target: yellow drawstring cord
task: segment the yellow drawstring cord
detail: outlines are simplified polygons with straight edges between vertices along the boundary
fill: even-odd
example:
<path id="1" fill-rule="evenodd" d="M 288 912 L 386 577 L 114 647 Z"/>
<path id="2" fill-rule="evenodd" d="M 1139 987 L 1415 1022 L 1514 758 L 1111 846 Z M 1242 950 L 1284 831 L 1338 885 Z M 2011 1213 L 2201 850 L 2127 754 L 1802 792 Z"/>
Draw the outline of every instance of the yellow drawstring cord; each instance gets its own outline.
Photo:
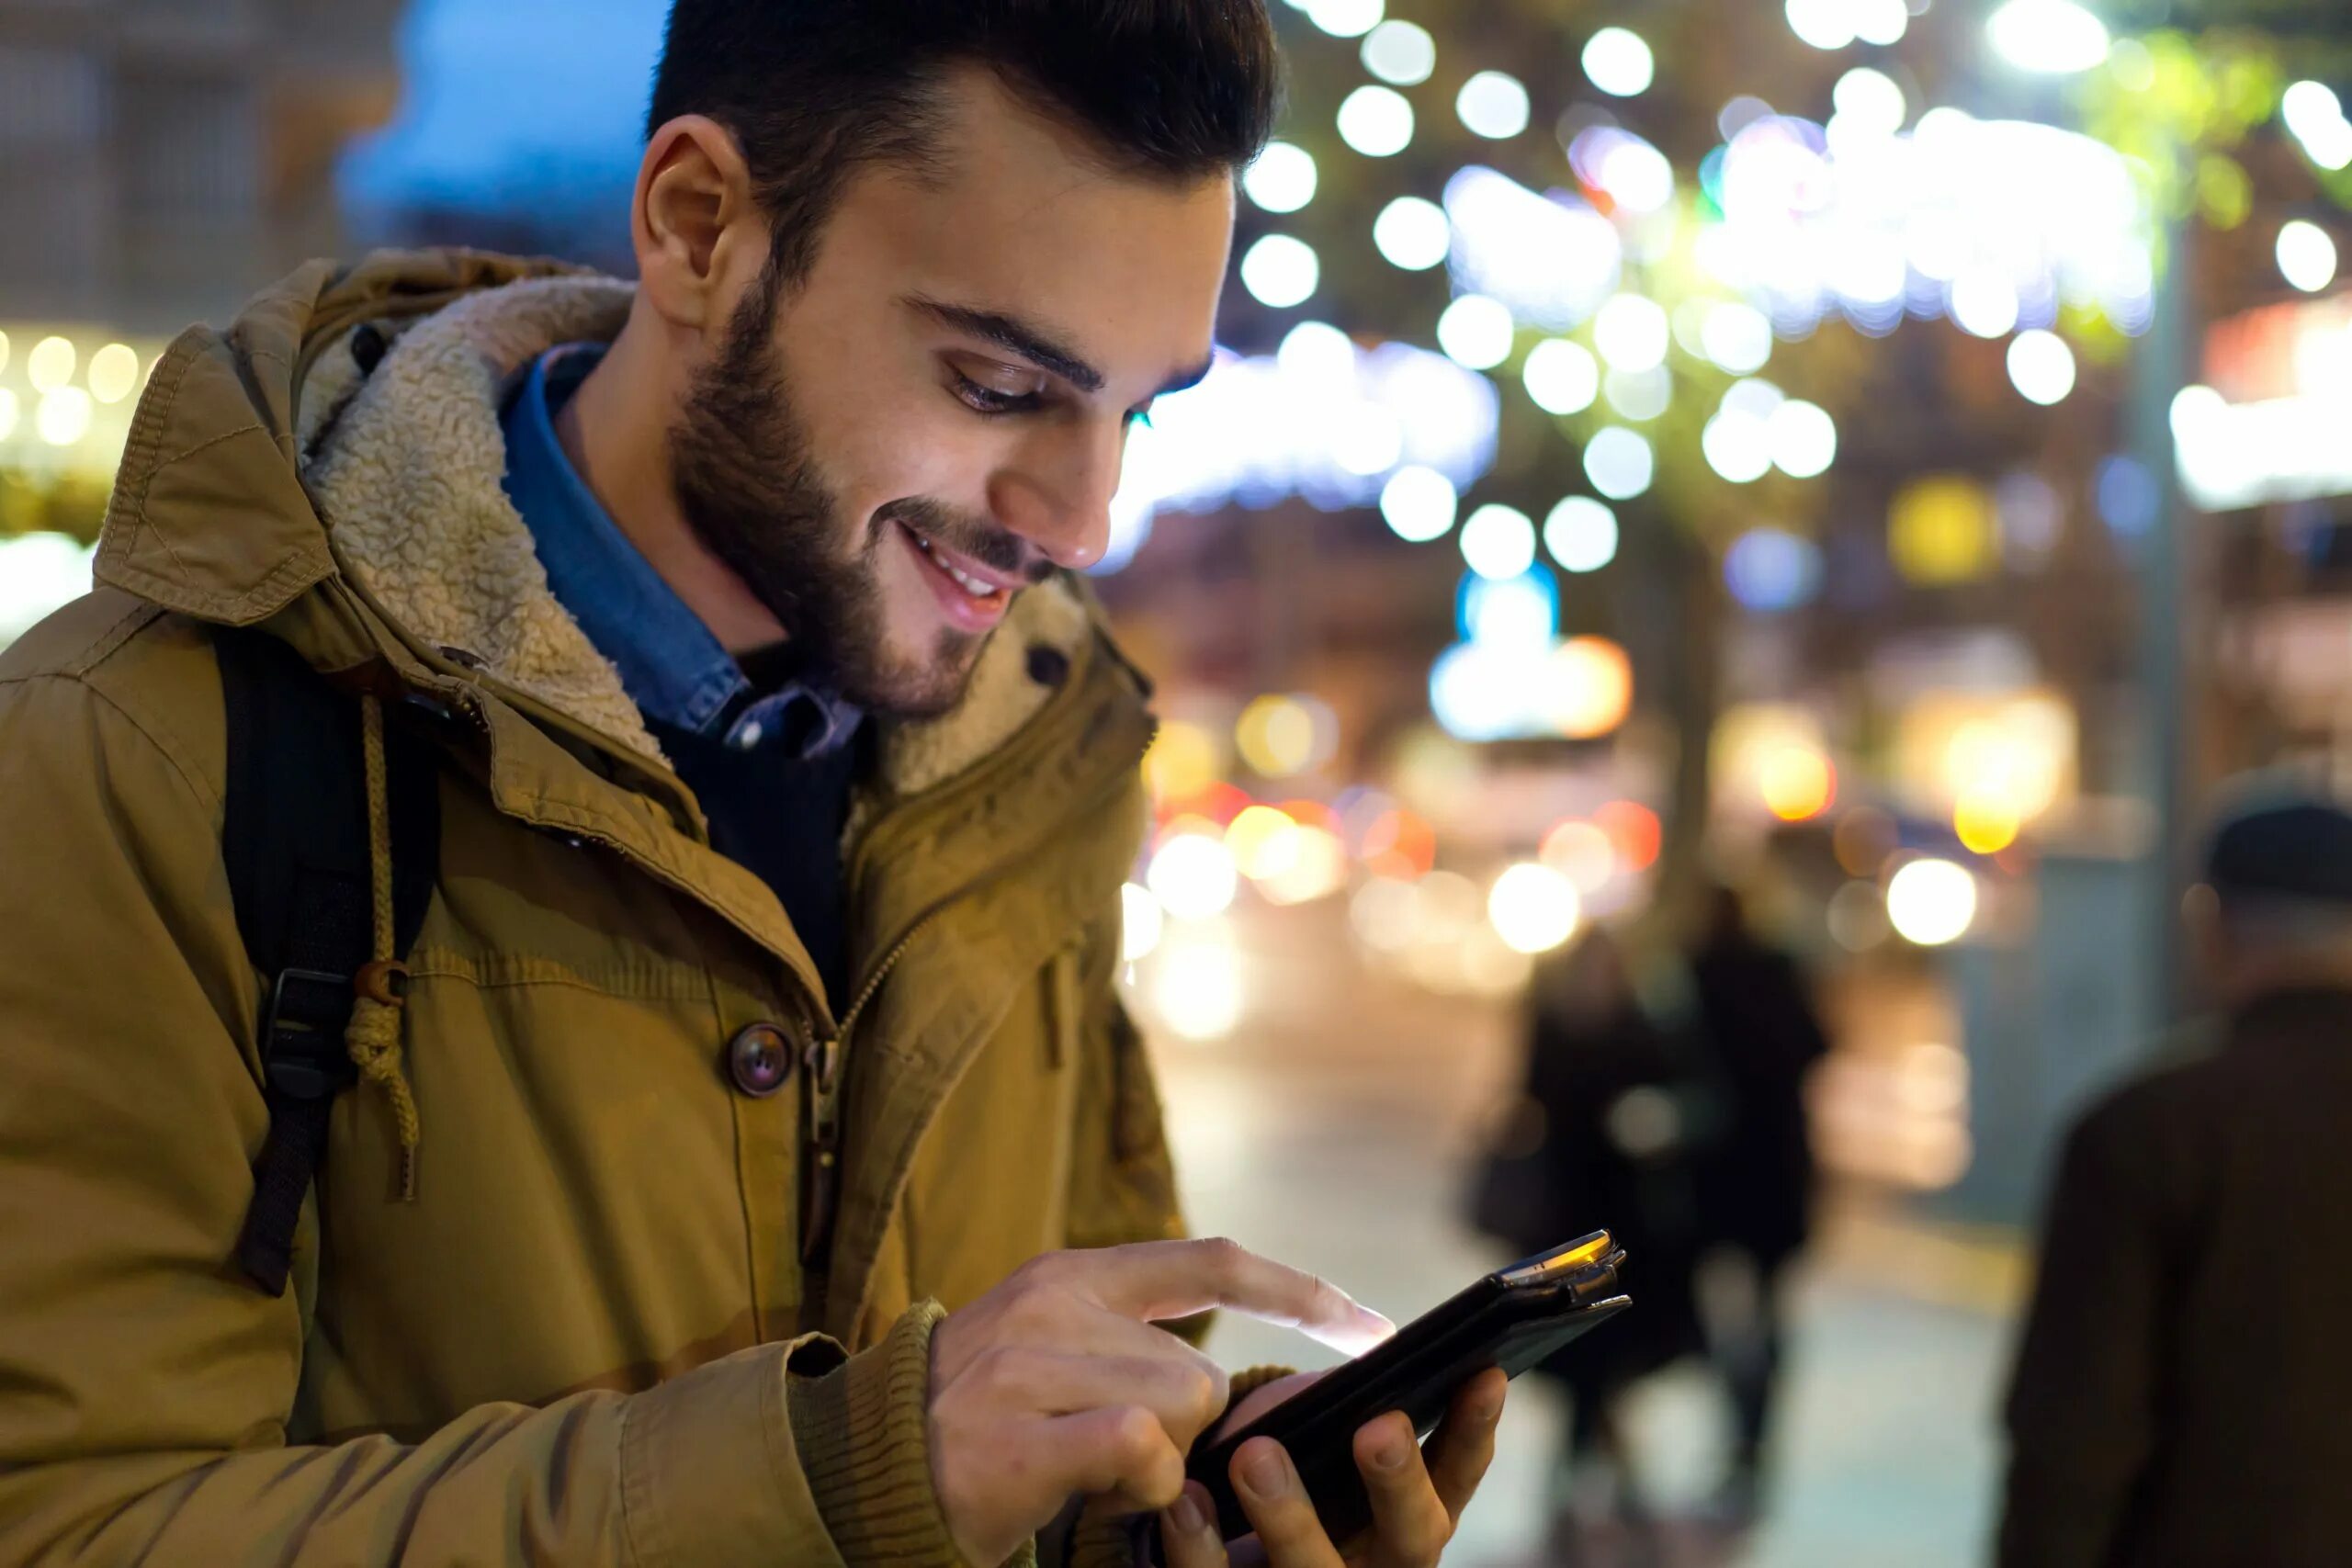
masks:
<path id="1" fill-rule="evenodd" d="M 381 707 L 377 697 L 362 698 L 372 902 L 371 961 L 355 979 L 355 1005 L 345 1037 L 346 1051 L 362 1076 L 385 1094 L 396 1122 L 401 1150 L 399 1197 L 412 1202 L 415 1195 L 415 1162 L 421 1130 L 418 1109 L 401 1061 L 401 1015 L 408 976 L 395 958 L 394 896 L 388 778 Z"/>

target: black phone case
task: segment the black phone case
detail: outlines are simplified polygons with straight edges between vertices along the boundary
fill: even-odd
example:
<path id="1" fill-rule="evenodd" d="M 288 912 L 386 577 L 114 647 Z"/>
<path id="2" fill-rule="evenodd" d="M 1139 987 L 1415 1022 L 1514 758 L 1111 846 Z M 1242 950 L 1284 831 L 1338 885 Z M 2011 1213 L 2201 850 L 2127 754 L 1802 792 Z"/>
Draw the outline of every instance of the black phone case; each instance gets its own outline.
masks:
<path id="1" fill-rule="evenodd" d="M 1460 1386 L 1487 1367 L 1498 1366 L 1513 1378 L 1633 1303 L 1617 1291 L 1617 1267 L 1624 1257 L 1603 1234 L 1542 1253 L 1487 1276 L 1410 1324 L 1384 1344 L 1334 1371 L 1249 1426 L 1192 1453 L 1188 1475 L 1208 1488 L 1224 1537 L 1236 1540 L 1252 1529 L 1234 1494 L 1229 1472 L 1236 1450 L 1254 1437 L 1274 1438 L 1289 1453 L 1332 1541 L 1342 1544 L 1371 1523 L 1370 1503 L 1353 1458 L 1352 1438 L 1363 1424 L 1389 1411 L 1403 1410 L 1424 1438 L 1437 1427 Z M 1607 1249 L 1589 1264 L 1545 1276 L 1548 1260 L 1572 1256 L 1597 1242 Z"/>

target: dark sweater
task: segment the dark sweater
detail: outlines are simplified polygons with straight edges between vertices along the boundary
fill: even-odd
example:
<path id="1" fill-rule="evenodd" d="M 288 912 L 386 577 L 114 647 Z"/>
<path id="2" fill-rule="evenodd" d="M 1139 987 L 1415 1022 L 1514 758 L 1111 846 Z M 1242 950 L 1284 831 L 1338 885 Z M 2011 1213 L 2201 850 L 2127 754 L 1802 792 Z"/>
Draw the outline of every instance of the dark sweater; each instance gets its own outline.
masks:
<path id="1" fill-rule="evenodd" d="M 654 722 L 649 727 L 681 777 L 695 794 L 709 821 L 714 848 L 761 877 L 777 896 L 817 968 L 837 1019 L 847 1003 L 848 964 L 844 874 L 841 848 L 850 791 L 865 737 L 812 759 L 793 760 L 787 748 L 767 744 L 744 751 L 713 737 Z"/>

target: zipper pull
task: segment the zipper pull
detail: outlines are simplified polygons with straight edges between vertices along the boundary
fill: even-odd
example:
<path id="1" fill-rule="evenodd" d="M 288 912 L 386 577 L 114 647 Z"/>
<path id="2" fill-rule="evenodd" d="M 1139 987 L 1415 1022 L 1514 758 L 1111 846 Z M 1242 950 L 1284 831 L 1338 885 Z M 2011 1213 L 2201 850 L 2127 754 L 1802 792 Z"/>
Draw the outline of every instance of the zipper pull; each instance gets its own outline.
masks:
<path id="1" fill-rule="evenodd" d="M 839 1039 L 811 1037 L 806 1052 L 805 1129 L 801 1260 L 806 1267 L 822 1258 L 831 1232 L 839 1179 L 838 1075 L 842 1053 Z"/>

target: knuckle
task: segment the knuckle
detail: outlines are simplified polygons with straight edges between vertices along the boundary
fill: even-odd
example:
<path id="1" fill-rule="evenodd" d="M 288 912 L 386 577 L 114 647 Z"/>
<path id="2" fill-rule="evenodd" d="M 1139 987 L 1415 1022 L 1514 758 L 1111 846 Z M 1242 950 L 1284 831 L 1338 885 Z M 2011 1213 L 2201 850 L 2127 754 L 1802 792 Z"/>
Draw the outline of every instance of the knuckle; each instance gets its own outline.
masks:
<path id="1" fill-rule="evenodd" d="M 1196 1246 L 1204 1270 L 1219 1285 L 1229 1286 L 1238 1282 L 1244 1276 L 1250 1255 L 1240 1244 L 1229 1237 L 1217 1236 L 1202 1239 Z"/>

